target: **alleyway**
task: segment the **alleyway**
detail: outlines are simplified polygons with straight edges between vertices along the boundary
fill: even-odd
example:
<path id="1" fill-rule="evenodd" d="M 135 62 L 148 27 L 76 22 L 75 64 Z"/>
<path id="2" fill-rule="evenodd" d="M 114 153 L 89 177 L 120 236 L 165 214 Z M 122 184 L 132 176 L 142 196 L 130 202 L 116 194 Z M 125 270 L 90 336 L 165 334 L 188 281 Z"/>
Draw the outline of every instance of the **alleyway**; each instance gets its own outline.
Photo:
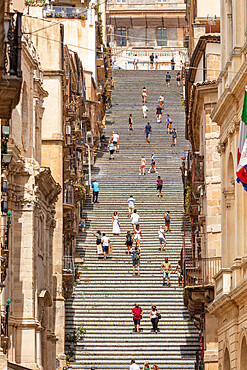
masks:
<path id="1" fill-rule="evenodd" d="M 132 357 L 141 366 L 147 359 L 152 364 L 158 364 L 161 369 L 194 369 L 195 355 L 198 345 L 198 332 L 190 321 L 183 303 L 183 290 L 177 286 L 177 276 L 172 274 L 171 287 L 163 286 L 160 267 L 166 255 L 175 269 L 182 246 L 182 226 L 183 198 L 180 166 L 182 157 L 188 145 L 184 138 L 184 109 L 181 104 L 180 97 L 181 90 L 177 87 L 174 73 L 170 88 L 165 86 L 164 71 L 114 71 L 116 87 L 112 94 L 113 106 L 108 114 L 105 134 L 108 139 L 114 129 L 120 136 L 120 152 L 115 155 L 115 160 L 110 162 L 107 148 L 102 149 L 98 156 L 93 176 L 100 184 L 99 204 L 93 205 L 88 201 L 84 208 L 84 216 L 86 220 L 86 228 L 84 233 L 79 235 L 77 246 L 78 251 L 85 254 L 85 263 L 82 268 L 82 277 L 66 307 L 66 328 L 68 332 L 83 322 L 86 329 L 85 339 L 76 346 L 76 360 L 73 369 L 89 369 L 94 365 L 98 369 L 128 369 Z M 126 255 L 124 241 L 127 230 L 132 230 L 128 214 L 127 199 L 133 193 L 140 218 L 140 225 L 143 233 L 140 277 L 132 275 L 132 258 Z M 156 173 L 139 176 L 140 156 L 144 155 L 147 162 L 146 173 L 150 165 L 150 156 L 153 151 L 156 156 L 157 171 L 164 181 L 163 198 L 156 197 Z M 96 252 L 96 241 L 93 233 L 99 229 L 111 238 L 113 246 L 113 257 L 106 260 L 99 259 Z M 167 236 L 167 252 L 159 251 L 158 232 L 160 225 L 164 225 L 164 211 L 170 211 L 172 216 L 171 231 Z M 132 333 L 133 325 L 131 311 L 136 301 L 144 310 L 142 325 L 143 333 Z M 160 332 L 156 335 L 152 333 L 149 315 L 152 304 L 156 304 L 162 316 L 159 326 Z M 176 148 L 171 148 L 171 135 L 167 135 L 164 123 L 168 112 L 178 133 L 178 143 Z M 160 92 L 166 97 L 162 124 L 156 124 L 155 110 Z M 111 221 L 113 211 L 120 211 L 121 236 L 113 236 Z M 148 92 L 147 105 L 149 109 L 147 121 L 142 118 L 141 105 L 141 90 L 145 86 Z M 145 143 L 144 127 L 149 119 L 153 130 L 150 145 Z M 135 131 L 128 132 L 128 113 L 132 113 Z"/>

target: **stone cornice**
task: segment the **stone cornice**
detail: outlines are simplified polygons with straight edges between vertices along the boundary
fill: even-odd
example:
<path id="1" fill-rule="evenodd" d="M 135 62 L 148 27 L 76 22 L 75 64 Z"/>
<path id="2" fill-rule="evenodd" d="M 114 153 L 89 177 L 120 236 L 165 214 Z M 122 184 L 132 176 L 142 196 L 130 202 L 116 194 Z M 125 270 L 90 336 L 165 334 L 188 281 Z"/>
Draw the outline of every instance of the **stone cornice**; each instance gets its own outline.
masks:
<path id="1" fill-rule="evenodd" d="M 44 76 L 64 76 L 65 72 L 63 70 L 59 69 L 60 70 L 44 70 L 43 72 Z"/>

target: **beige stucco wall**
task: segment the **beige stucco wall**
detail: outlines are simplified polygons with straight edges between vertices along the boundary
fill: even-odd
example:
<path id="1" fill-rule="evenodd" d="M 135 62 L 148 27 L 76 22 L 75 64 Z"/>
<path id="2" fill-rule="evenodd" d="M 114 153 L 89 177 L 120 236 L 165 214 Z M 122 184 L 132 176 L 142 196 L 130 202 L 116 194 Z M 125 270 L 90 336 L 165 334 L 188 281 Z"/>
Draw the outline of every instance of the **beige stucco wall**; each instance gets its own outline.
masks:
<path id="1" fill-rule="evenodd" d="M 197 17 L 200 18 L 207 18 L 207 17 L 211 18 L 215 16 L 216 14 L 216 17 L 220 17 L 220 1 L 222 0 L 206 0 L 208 1 L 202 0 L 197 0 Z"/>
<path id="2" fill-rule="evenodd" d="M 90 9 L 88 12 L 88 19 L 84 21 L 77 19 L 67 19 L 63 21 L 64 29 L 64 43 L 68 45 L 69 49 L 77 52 L 81 59 L 83 64 L 84 69 L 93 72 L 94 79 L 96 79 L 96 31 L 94 19 L 94 11 L 92 8 L 92 15 L 93 23 L 94 24 L 90 25 Z"/>

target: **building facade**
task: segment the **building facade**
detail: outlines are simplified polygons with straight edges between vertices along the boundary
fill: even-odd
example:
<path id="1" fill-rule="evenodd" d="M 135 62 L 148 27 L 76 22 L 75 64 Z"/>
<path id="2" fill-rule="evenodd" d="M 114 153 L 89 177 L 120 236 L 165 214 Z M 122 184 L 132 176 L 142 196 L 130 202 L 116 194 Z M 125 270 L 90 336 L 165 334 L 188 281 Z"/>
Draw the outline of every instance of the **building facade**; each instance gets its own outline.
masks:
<path id="1" fill-rule="evenodd" d="M 224 370 L 245 369 L 247 361 L 247 306 L 246 302 L 247 290 L 246 277 L 247 243 L 247 194 L 241 185 L 236 182 L 236 173 L 239 131 L 239 126 L 243 105 L 244 94 L 247 82 L 246 45 L 247 13 L 247 5 L 245 1 L 239 1 L 233 2 L 229 0 L 221 3 L 221 72 L 218 79 L 218 102 L 210 117 L 220 126 L 218 150 L 220 154 L 221 168 L 221 207 L 222 211 L 221 224 L 221 240 L 222 268 L 215 277 L 215 297 L 209 308 L 210 312 L 218 317 L 219 368 Z"/>
<path id="2" fill-rule="evenodd" d="M 170 1 L 156 0 L 152 1 L 146 0 L 109 0 L 107 3 L 106 13 L 107 33 L 107 40 L 109 44 L 114 50 L 114 55 L 116 62 L 120 65 L 125 67 L 125 64 L 132 63 L 135 55 L 138 57 L 140 66 L 147 63 L 152 52 L 159 57 L 160 66 L 167 67 L 173 55 L 177 64 L 185 57 L 185 51 L 183 47 L 183 42 L 185 30 L 185 24 L 186 6 L 183 0 Z M 122 57 L 125 60 L 123 65 Z"/>
<path id="3" fill-rule="evenodd" d="M 211 114 L 217 103 L 218 97 L 217 85 L 216 81 L 220 73 L 221 50 L 220 45 L 220 1 L 206 3 L 199 0 L 187 3 L 186 13 L 187 31 L 185 42 L 188 49 L 188 57 L 183 74 L 185 83 L 186 138 L 190 141 L 191 149 L 184 160 L 182 167 L 184 179 L 185 200 L 184 246 L 183 251 L 185 288 L 184 289 L 184 302 L 200 333 L 201 347 L 197 357 L 197 368 L 218 369 L 218 348 L 217 317 L 208 312 L 208 307 L 214 297 L 214 285 L 213 276 L 221 269 L 221 175 L 220 156 L 217 150 L 219 140 L 220 128 L 211 118 Z"/>
<path id="4" fill-rule="evenodd" d="M 103 45 L 104 37 L 105 14 L 101 5 L 77 2 L 61 8 L 58 4 L 34 4 L 15 1 L 11 4 L 0 2 L 0 25 L 1 61 L 0 68 L 0 115 L 2 130 L 1 216 L 1 272 L 1 312 L 2 316 L 0 365 L 1 369 L 14 368 L 37 368 L 51 370 L 66 365 L 65 346 L 65 299 L 71 295 L 76 277 L 75 260 L 75 244 L 80 225 L 83 202 L 90 195 L 91 173 L 105 120 L 105 114 L 112 87 L 110 67 L 110 49 Z M 21 26 L 21 15 L 18 10 L 24 13 Z M 64 18 L 61 25 L 57 18 Z"/>

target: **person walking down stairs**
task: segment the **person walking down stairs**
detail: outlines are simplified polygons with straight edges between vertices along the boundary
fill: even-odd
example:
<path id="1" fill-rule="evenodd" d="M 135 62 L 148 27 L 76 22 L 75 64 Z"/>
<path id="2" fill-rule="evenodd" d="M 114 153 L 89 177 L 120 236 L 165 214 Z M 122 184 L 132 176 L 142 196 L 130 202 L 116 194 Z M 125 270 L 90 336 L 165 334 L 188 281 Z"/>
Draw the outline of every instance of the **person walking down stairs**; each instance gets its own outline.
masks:
<path id="1" fill-rule="evenodd" d="M 112 220 L 112 227 L 113 225 L 112 233 L 115 235 L 119 235 L 121 232 L 119 221 L 119 212 L 114 211 L 116 212 L 113 213 Z"/>
<path id="2" fill-rule="evenodd" d="M 133 270 L 133 275 L 135 275 L 135 266 L 137 269 L 137 274 L 140 275 L 140 260 L 141 256 L 140 251 L 138 248 L 138 246 L 135 246 L 135 248 L 132 252 L 131 254 L 132 254 Z"/>
<path id="3" fill-rule="evenodd" d="M 149 361 L 146 361 L 144 365 L 143 366 L 142 370 L 151 370 L 151 365 L 150 367 Z"/>
<path id="4" fill-rule="evenodd" d="M 160 313 L 157 308 L 156 305 L 153 305 L 151 310 L 150 313 L 150 320 L 152 324 L 153 328 L 153 332 L 156 333 L 158 332 L 158 328 L 159 316 L 161 316 Z"/>
<path id="5" fill-rule="evenodd" d="M 106 254 L 108 250 L 109 246 L 109 243 L 111 243 L 111 241 L 109 237 L 108 238 L 104 232 L 103 235 L 103 236 L 101 240 L 102 247 L 104 256 L 104 259 L 106 259 Z"/>
<path id="6" fill-rule="evenodd" d="M 170 286 L 170 274 L 173 273 L 172 267 L 170 262 L 168 261 L 168 257 L 166 257 L 164 262 L 162 263 L 161 268 L 161 272 L 163 275 L 163 286 L 166 285 L 166 278 L 167 280 L 167 285 Z"/>
<path id="7" fill-rule="evenodd" d="M 135 307 L 132 310 L 133 319 L 134 323 L 134 330 L 135 332 L 139 332 L 140 324 L 142 317 L 143 311 L 141 307 L 140 307 L 138 303 L 135 303 Z"/>
<path id="8" fill-rule="evenodd" d="M 140 368 L 135 362 L 135 360 L 132 360 L 131 363 L 130 370 L 140 370 Z"/>

